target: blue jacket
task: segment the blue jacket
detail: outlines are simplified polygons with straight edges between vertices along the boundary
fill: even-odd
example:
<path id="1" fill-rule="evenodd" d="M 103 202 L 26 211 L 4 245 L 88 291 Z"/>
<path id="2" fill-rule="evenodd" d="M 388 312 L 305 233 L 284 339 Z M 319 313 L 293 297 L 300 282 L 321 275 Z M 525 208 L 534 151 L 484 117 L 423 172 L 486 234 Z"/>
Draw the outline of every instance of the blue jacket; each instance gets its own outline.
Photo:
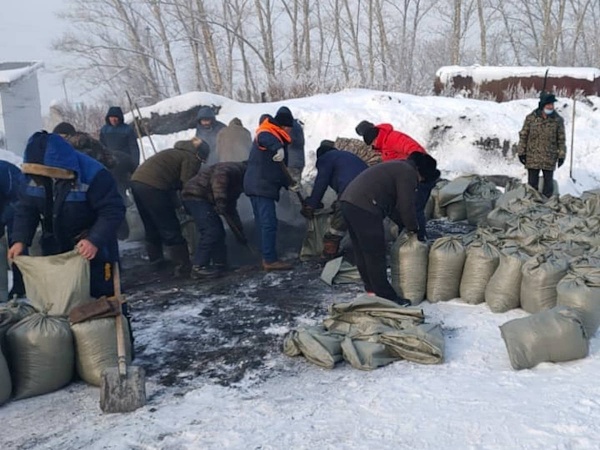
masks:
<path id="1" fill-rule="evenodd" d="M 329 185 L 340 196 L 346 187 L 354 178 L 368 167 L 364 161 L 352 153 L 332 148 L 323 154 L 317 159 L 316 166 L 318 172 L 314 184 L 311 196 L 306 199 L 306 204 L 311 207 L 317 209 Z"/>
<path id="2" fill-rule="evenodd" d="M 125 217 L 125 207 L 116 187 L 116 183 L 106 168 L 95 160 L 75 150 L 60 136 L 48 133 L 44 142 L 44 133 L 36 133 L 30 138 L 25 151 L 23 170 L 26 174 L 26 185 L 15 212 L 13 240 L 30 247 L 38 224 L 41 220 L 43 232 L 41 242 L 42 251 L 45 256 L 62 253 L 73 249 L 78 240 L 86 238 L 98 248 L 98 253 L 91 263 L 91 295 L 95 297 L 112 294 L 112 281 L 105 278 L 105 265 L 119 260 L 116 232 Z M 57 178 L 49 178 L 62 171 L 74 174 L 73 179 Z"/>
<path id="3" fill-rule="evenodd" d="M 258 196 L 279 200 L 279 192 L 282 187 L 286 187 L 290 184 L 281 167 L 281 163 L 273 161 L 273 157 L 281 147 L 285 152 L 284 164 L 287 164 L 287 145 L 290 143 L 284 139 L 280 140 L 273 132 L 265 131 L 265 126 L 269 121 L 268 125 L 272 127 L 277 127 L 268 119 L 258 127 L 256 138 L 253 141 L 249 156 L 247 169 L 244 178 L 244 193 L 249 196 Z"/>
<path id="4" fill-rule="evenodd" d="M 200 108 L 197 114 L 197 118 L 196 137 L 198 137 L 208 144 L 210 148 L 210 152 L 206 164 L 211 165 L 218 162 L 217 146 L 216 143 L 218 134 L 223 128 L 227 128 L 225 124 L 216 120 L 216 115 L 211 107 L 206 106 L 201 108 Z M 200 125 L 200 119 L 207 119 L 211 121 L 211 124 L 207 127 Z"/>
<path id="5" fill-rule="evenodd" d="M 20 169 L 16 166 L 6 161 L 0 161 L 0 237 L 4 236 L 5 227 L 9 229 L 9 240 L 12 240 L 12 226 L 14 215 L 14 209 L 18 200 L 20 191 L 24 184 L 25 178 Z"/>
<path id="6" fill-rule="evenodd" d="M 124 123 L 124 116 L 121 107 L 110 107 L 105 118 L 106 124 L 101 128 L 99 138 L 101 143 L 112 153 L 118 152 L 123 153 L 130 158 L 126 161 L 129 166 L 127 171 L 132 172 L 139 166 L 140 153 L 135 132 L 131 126 Z M 119 124 L 116 126 L 112 126 L 109 121 L 110 116 L 119 117 Z M 117 156 L 117 164 L 123 164 L 123 160 Z"/>
<path id="7" fill-rule="evenodd" d="M 292 130 L 290 135 L 291 139 L 291 143 L 288 147 L 288 167 L 302 170 L 305 165 L 305 156 L 304 154 L 305 140 L 303 128 L 301 122 L 295 119 L 293 125 Z"/>

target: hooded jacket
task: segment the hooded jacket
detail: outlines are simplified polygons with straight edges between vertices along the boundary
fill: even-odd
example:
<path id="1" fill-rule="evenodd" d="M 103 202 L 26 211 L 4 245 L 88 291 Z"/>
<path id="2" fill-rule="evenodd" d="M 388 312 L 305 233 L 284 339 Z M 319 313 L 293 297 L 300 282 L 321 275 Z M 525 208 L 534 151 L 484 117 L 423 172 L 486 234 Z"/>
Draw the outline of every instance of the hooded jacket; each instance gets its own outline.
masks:
<path id="1" fill-rule="evenodd" d="M 418 173 L 413 163 L 408 161 L 390 161 L 375 165 L 363 171 L 349 184 L 341 195 L 340 200 L 347 202 L 381 217 L 388 217 L 398 224 L 403 226 L 409 231 L 414 232 L 418 230 L 418 225 L 416 211 L 416 191 L 418 184 Z"/>
<path id="2" fill-rule="evenodd" d="M 15 211 L 13 240 L 27 246 L 31 245 L 37 226 L 41 221 L 43 233 L 41 243 L 44 256 L 57 254 L 72 250 L 79 239 L 86 238 L 98 248 L 98 253 L 91 263 L 91 295 L 95 297 L 112 294 L 112 280 L 105 277 L 105 264 L 111 264 L 119 259 L 116 232 L 125 217 L 125 207 L 110 173 L 97 161 L 77 151 L 60 136 L 43 132 L 37 132 L 29 139 L 25 151 L 22 169 L 26 176 L 26 186 Z"/>
<path id="3" fill-rule="evenodd" d="M 200 169 L 202 165 L 202 160 L 208 156 L 208 146 L 203 143 L 196 146 L 193 140 L 183 140 L 175 143 L 174 148 L 161 151 L 148 159 L 132 174 L 131 181 L 140 182 L 160 190 L 180 190 Z"/>
<path id="4" fill-rule="evenodd" d="M 389 124 L 381 124 L 374 127 L 378 130 L 377 136 L 372 144 L 374 150 L 380 152 L 383 161 L 398 160 L 406 160 L 411 153 L 416 152 L 427 153 L 421 145 L 408 135 L 393 129 L 393 126 Z"/>
<path id="5" fill-rule="evenodd" d="M 219 162 L 238 162 L 245 161 L 249 158 L 250 149 L 252 145 L 252 138 L 251 134 L 247 129 L 243 127 L 242 123 L 237 117 L 230 121 L 229 125 L 221 130 L 217 135 L 216 144 Z"/>
<path id="6" fill-rule="evenodd" d="M 132 172 L 138 167 L 140 158 L 140 153 L 135 133 L 132 127 L 124 122 L 124 116 L 121 108 L 116 106 L 110 107 L 105 117 L 106 124 L 101 128 L 99 138 L 101 143 L 112 153 L 120 152 L 128 156 L 127 162 L 130 166 L 130 172 Z M 109 121 L 110 116 L 119 117 L 119 124 L 116 126 L 112 126 Z M 123 159 L 116 157 L 117 161 L 123 161 Z"/>
<path id="7" fill-rule="evenodd" d="M 0 237 L 4 236 L 4 231 L 5 227 L 9 227 L 9 238 L 12 238 L 12 224 L 14 217 L 14 209 L 17 203 L 21 190 L 24 186 L 25 177 L 18 167 L 6 161 L 0 161 Z"/>
<path id="8" fill-rule="evenodd" d="M 207 159 L 207 164 L 213 164 L 218 162 L 217 147 L 217 136 L 221 130 L 225 128 L 225 124 L 217 120 L 216 121 L 216 116 L 212 108 L 208 106 L 204 106 L 198 110 L 197 117 L 196 136 L 206 142 L 210 148 L 210 153 Z M 211 121 L 211 125 L 207 127 L 200 125 L 200 119 L 207 119 Z"/>

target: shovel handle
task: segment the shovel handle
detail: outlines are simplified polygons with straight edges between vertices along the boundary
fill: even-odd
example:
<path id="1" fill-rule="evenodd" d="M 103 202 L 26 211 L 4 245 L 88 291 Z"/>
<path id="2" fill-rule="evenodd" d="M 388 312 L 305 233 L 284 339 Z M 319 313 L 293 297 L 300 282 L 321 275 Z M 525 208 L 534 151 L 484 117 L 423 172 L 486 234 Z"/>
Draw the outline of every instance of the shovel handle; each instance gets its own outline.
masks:
<path id="1" fill-rule="evenodd" d="M 116 317 L 117 352 L 118 360 L 118 368 L 120 376 L 125 377 L 127 374 L 126 362 L 125 339 L 124 335 L 122 311 L 119 311 L 119 313 Z M 122 300 L 121 291 L 120 276 L 119 263 L 115 262 L 113 266 L 113 275 L 114 295 L 119 301 L 119 307 L 121 307 Z"/>

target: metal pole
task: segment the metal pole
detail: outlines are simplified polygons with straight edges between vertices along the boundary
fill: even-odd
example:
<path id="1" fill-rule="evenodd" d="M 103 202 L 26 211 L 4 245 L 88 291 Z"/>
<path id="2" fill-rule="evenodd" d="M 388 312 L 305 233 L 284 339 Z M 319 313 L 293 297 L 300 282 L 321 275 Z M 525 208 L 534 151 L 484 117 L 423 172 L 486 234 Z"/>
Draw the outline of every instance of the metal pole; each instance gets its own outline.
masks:
<path id="1" fill-rule="evenodd" d="M 575 126 L 576 104 L 576 93 L 574 93 L 573 96 L 573 106 L 571 134 L 571 141 L 570 160 L 570 164 L 569 175 L 572 181 L 574 182 L 576 181 L 573 177 L 573 165 L 574 143 L 574 134 Z"/>
<path id="2" fill-rule="evenodd" d="M 130 107 L 130 109 L 133 119 L 135 130 L 139 140 L 142 154 L 142 157 L 145 162 L 146 158 L 147 160 L 144 147 L 143 142 L 142 134 L 140 128 L 139 122 L 136 118 L 134 106 L 130 95 L 128 91 L 126 91 L 126 96 L 127 96 Z M 141 121 L 141 116 L 140 119 Z"/>

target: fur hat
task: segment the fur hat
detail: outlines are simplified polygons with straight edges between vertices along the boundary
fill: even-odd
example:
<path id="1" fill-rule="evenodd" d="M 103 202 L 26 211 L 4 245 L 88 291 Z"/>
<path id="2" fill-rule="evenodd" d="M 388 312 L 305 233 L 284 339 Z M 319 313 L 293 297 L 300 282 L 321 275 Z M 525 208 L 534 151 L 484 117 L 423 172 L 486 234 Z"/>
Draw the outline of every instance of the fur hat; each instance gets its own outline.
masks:
<path id="1" fill-rule="evenodd" d="M 324 154 L 328 151 L 334 149 L 335 147 L 334 148 L 335 143 L 333 141 L 329 140 L 322 140 L 316 152 L 317 158 L 318 158 Z"/>
<path id="2" fill-rule="evenodd" d="M 24 152 L 22 168 L 22 172 L 29 175 L 36 175 L 59 179 L 74 179 L 76 175 L 73 169 L 77 167 L 78 163 L 75 149 L 58 134 L 49 134 L 45 131 L 40 131 L 33 134 L 28 141 Z"/>
<path id="3" fill-rule="evenodd" d="M 67 122 L 62 122 L 57 125 L 56 125 L 52 131 L 52 133 L 57 134 L 70 136 L 75 134 L 76 130 L 73 125 Z"/>
<path id="4" fill-rule="evenodd" d="M 371 145 L 377 137 L 379 132 L 378 128 L 374 126 L 373 126 L 369 128 L 366 128 L 362 136 L 364 141 L 367 145 Z"/>
<path id="5" fill-rule="evenodd" d="M 429 183 L 434 181 L 438 179 L 441 175 L 440 171 L 437 168 L 437 161 L 431 156 L 425 153 L 419 152 L 414 152 L 409 155 L 408 160 L 413 162 L 422 178 L 425 183 Z"/>
<path id="6" fill-rule="evenodd" d="M 282 106 L 277 112 L 274 119 L 277 124 L 282 127 L 293 127 L 294 122 L 294 118 L 291 112 L 288 107 Z"/>
<path id="7" fill-rule="evenodd" d="M 539 104 L 538 106 L 541 111 L 545 105 L 554 103 L 558 101 L 557 100 L 554 94 L 546 92 L 542 92 L 540 96 Z"/>
<path id="8" fill-rule="evenodd" d="M 374 127 L 374 124 L 368 121 L 363 120 L 357 125 L 355 129 L 356 133 L 360 136 L 364 136 L 364 134 L 366 130 Z"/>

